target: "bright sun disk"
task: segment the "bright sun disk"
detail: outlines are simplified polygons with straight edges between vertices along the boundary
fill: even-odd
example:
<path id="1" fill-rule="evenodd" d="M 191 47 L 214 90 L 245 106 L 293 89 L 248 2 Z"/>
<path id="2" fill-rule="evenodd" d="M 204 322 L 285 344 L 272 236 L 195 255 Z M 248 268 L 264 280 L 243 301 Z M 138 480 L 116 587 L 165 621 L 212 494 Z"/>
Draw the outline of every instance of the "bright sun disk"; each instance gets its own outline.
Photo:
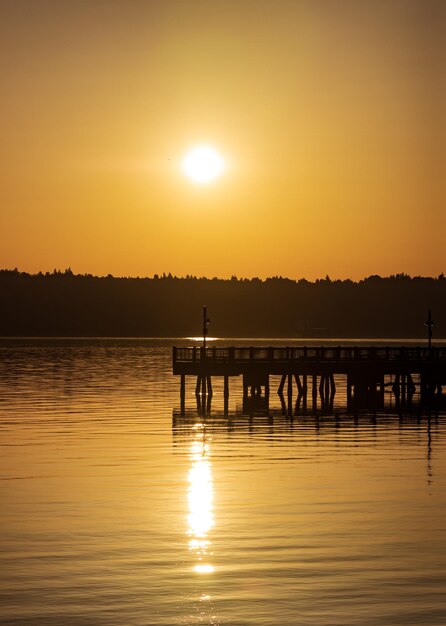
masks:
<path id="1" fill-rule="evenodd" d="M 200 184 L 206 184 L 211 182 L 222 174 L 224 167 L 224 161 L 220 154 L 213 148 L 208 146 L 197 146 L 186 153 L 182 161 L 182 170 L 187 177 L 194 182 Z"/>

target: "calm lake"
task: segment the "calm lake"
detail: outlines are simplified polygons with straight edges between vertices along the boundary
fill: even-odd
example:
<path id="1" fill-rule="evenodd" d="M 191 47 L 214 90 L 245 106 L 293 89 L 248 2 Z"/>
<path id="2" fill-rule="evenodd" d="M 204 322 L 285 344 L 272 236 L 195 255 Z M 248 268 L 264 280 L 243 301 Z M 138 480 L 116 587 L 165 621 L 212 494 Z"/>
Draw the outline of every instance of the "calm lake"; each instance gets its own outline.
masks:
<path id="1" fill-rule="evenodd" d="M 210 414 L 198 415 L 194 381 L 187 379 L 186 414 L 180 415 L 179 380 L 171 374 L 172 345 L 191 345 L 187 340 L 49 339 L 1 339 L 0 344 L 0 532 L 0 624 L 35 626 L 144 626 L 205 624 L 292 626 L 445 626 L 446 616 L 446 412 L 398 411 L 389 386 L 385 395 L 386 411 L 362 411 L 355 417 L 345 411 L 345 387 L 340 379 L 332 415 L 285 416 L 273 385 L 268 414 L 243 415 L 241 380 L 232 380 L 228 417 L 223 416 L 223 383 L 216 381 Z M 272 340 L 250 341 L 246 345 L 268 345 Z"/>

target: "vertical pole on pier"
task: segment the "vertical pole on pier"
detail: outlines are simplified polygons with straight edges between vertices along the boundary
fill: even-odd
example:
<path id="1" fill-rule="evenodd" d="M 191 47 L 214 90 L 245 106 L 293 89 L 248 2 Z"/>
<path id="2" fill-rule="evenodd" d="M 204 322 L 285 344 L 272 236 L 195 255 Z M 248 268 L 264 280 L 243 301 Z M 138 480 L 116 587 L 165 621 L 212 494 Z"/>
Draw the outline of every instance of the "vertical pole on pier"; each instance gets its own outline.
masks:
<path id="1" fill-rule="evenodd" d="M 206 378 L 207 384 L 207 391 L 209 395 L 209 398 L 211 398 L 213 394 L 211 378 L 212 377 L 208 375 Z"/>
<path id="2" fill-rule="evenodd" d="M 229 376 L 225 374 L 224 379 L 224 414 L 226 415 L 228 414 L 228 410 L 229 390 Z"/>
<path id="3" fill-rule="evenodd" d="M 210 320 L 207 316 L 207 307 L 205 304 L 203 307 L 203 348 L 206 348 L 206 338 L 208 334 L 208 329 L 210 324 Z"/>
<path id="4" fill-rule="evenodd" d="M 181 374 L 180 383 L 180 407 L 181 415 L 184 415 L 185 411 L 185 378 L 186 378 L 185 374 Z"/>
<path id="5" fill-rule="evenodd" d="M 425 321 L 425 326 L 427 326 L 428 330 L 428 347 L 429 351 L 431 351 L 432 343 L 432 327 L 434 326 L 434 322 L 432 319 L 431 311 L 429 308 L 428 313 L 428 318 L 426 322 Z"/>
<path id="6" fill-rule="evenodd" d="M 207 317 L 207 308 L 205 304 L 203 307 L 203 330 L 202 328 L 203 336 L 203 346 L 201 358 L 205 363 L 206 357 L 206 339 L 208 332 L 209 319 Z M 203 402 L 205 402 L 206 392 L 206 376 L 203 375 L 201 378 L 201 386 Z"/>

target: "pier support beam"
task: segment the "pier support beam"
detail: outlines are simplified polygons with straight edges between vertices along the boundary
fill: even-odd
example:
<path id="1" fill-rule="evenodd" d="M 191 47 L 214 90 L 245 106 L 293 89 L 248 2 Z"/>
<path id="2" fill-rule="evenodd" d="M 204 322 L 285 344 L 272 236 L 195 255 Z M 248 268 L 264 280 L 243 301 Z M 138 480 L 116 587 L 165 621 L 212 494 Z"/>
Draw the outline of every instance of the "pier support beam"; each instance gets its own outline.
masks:
<path id="1" fill-rule="evenodd" d="M 186 378 L 185 374 L 181 374 L 180 385 L 180 409 L 181 415 L 185 415 L 185 400 L 186 382 Z"/>
<path id="2" fill-rule="evenodd" d="M 307 374 L 304 374 L 302 377 L 303 400 L 302 405 L 302 410 L 305 414 L 307 410 L 307 394 L 308 390 L 307 381 Z"/>
<path id="3" fill-rule="evenodd" d="M 205 376 L 197 375 L 196 391 L 195 392 L 197 396 L 201 395 L 204 399 L 207 395 L 211 398 L 213 394 L 212 387 L 211 376 Z"/>
<path id="4" fill-rule="evenodd" d="M 312 408 L 314 412 L 317 410 L 317 375 L 313 373 L 312 378 Z"/>
<path id="5" fill-rule="evenodd" d="M 287 389 L 288 405 L 288 416 L 292 416 L 293 411 L 292 410 L 292 404 L 293 388 L 292 373 L 288 374 L 288 385 Z"/>
<path id="6" fill-rule="evenodd" d="M 404 404 L 406 401 L 406 391 L 407 387 L 406 382 L 406 376 L 407 375 L 403 374 L 401 376 L 401 395 L 402 403 Z"/>
<path id="7" fill-rule="evenodd" d="M 301 396 L 303 392 L 303 386 L 301 382 L 300 377 L 298 374 L 296 374 L 294 375 L 298 391 L 298 396 Z"/>
<path id="8" fill-rule="evenodd" d="M 319 389 L 319 393 L 321 409 L 324 413 L 331 413 L 333 409 L 333 405 L 334 397 L 336 390 L 333 373 L 325 373 L 320 375 Z M 316 410 L 317 406 L 317 393 L 316 396 L 313 396 L 313 409 Z M 313 393 L 315 388 L 317 389 L 317 384 L 313 388 Z"/>
<path id="9" fill-rule="evenodd" d="M 332 412 L 333 408 L 334 397 L 336 393 L 336 385 L 333 373 L 321 374 L 299 374 L 295 372 L 290 372 L 286 374 L 282 374 L 278 390 L 278 394 L 281 399 L 282 405 L 285 409 L 285 413 L 289 416 L 307 412 L 308 395 L 311 385 L 313 411 L 317 411 L 319 402 L 321 410 L 328 413 Z M 293 407 L 294 385 L 296 385 L 297 397 L 294 408 Z M 311 376 L 309 385 L 308 376 Z M 287 388 L 285 395 L 285 384 Z"/>
<path id="10" fill-rule="evenodd" d="M 287 378 L 286 374 L 283 374 L 279 385 L 278 392 L 277 392 L 279 396 L 283 395 L 283 390 L 285 385 L 286 379 Z"/>
<path id="11" fill-rule="evenodd" d="M 400 390 L 401 392 L 400 385 L 400 374 L 396 374 L 395 377 L 395 379 L 392 386 L 392 389 L 397 399 L 399 399 L 400 395 Z"/>
<path id="12" fill-rule="evenodd" d="M 243 396 L 246 397 L 249 395 L 252 397 L 265 397 L 265 398 L 269 396 L 269 374 L 262 372 L 253 371 L 243 374 Z M 264 390 L 264 395 L 262 395 L 262 387 Z"/>
<path id="13" fill-rule="evenodd" d="M 224 378 L 224 414 L 227 415 L 228 413 L 229 390 L 229 376 L 225 375 Z"/>
<path id="14" fill-rule="evenodd" d="M 330 378 L 327 374 L 325 377 L 325 384 L 324 395 L 326 403 L 328 400 L 329 402 L 330 392 Z"/>

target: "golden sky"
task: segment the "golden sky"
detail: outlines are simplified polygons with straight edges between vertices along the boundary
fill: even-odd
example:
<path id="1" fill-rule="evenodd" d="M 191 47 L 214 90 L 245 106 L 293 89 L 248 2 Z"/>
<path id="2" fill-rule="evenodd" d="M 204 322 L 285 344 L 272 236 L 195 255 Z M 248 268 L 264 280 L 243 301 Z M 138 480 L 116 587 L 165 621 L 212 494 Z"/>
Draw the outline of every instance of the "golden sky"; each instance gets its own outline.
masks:
<path id="1" fill-rule="evenodd" d="M 0 266 L 34 272 L 70 267 L 80 273 L 145 276 L 165 272 L 214 276 L 268 276 L 354 278 L 402 272 L 434 276 L 445 270 L 444 146 L 445 2 L 439 0 L 4 0 L 0 4 L 0 128 Z M 202 143 L 214 145 L 227 162 L 223 175 L 209 185 L 195 185 L 181 173 L 181 160 L 189 147 Z"/>

